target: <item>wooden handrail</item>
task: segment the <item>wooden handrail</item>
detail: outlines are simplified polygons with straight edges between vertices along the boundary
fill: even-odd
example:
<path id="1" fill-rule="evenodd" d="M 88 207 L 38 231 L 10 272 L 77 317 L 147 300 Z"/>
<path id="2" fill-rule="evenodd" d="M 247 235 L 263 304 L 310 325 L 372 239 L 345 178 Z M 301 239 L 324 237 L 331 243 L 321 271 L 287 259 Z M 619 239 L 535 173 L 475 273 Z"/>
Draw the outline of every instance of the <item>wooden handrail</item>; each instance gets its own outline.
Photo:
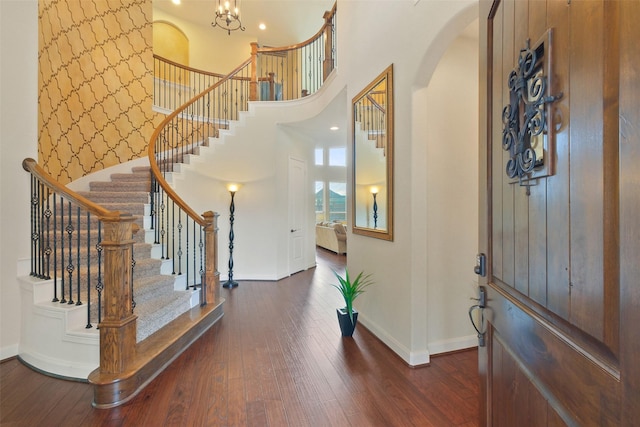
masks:
<path id="1" fill-rule="evenodd" d="M 337 4 L 334 4 L 333 8 L 328 13 L 325 13 L 325 22 L 319 31 L 305 41 L 295 44 L 287 46 L 281 47 L 258 47 L 257 53 L 269 53 L 282 52 L 290 50 L 298 49 L 307 45 L 311 43 L 321 36 L 325 30 L 332 18 L 336 11 Z"/>
<path id="2" fill-rule="evenodd" d="M 226 76 L 223 74 L 197 69 L 183 64 L 180 64 L 160 56 L 154 53 L 153 58 L 168 64 L 169 65 L 188 71 L 213 77 L 219 78 L 223 78 Z"/>
<path id="3" fill-rule="evenodd" d="M 121 217 L 131 216 L 131 214 L 108 210 L 101 206 L 89 200 L 57 182 L 32 158 L 25 158 L 22 163 L 23 169 L 30 173 L 55 192 L 63 196 L 68 200 L 95 215 L 102 220 L 114 221 Z"/>
<path id="4" fill-rule="evenodd" d="M 130 266 L 133 258 L 133 235 L 138 228 L 134 223 L 133 214 L 107 210 L 55 181 L 34 159 L 28 158 L 22 161 L 22 167 L 40 182 L 62 197 L 94 215 L 101 221 L 104 227 L 100 244 L 103 250 L 104 264 L 104 316 L 100 324 L 100 369 L 106 373 L 119 373 L 128 368 L 133 359 L 135 351 L 137 316 L 133 313 L 132 296 L 133 273 Z"/>
<path id="5" fill-rule="evenodd" d="M 386 109 L 379 104 L 371 95 L 372 94 L 367 94 L 366 97 L 371 103 L 371 104 L 383 113 L 386 113 Z"/>
<path id="6" fill-rule="evenodd" d="M 167 195 L 172 200 L 195 221 L 201 226 L 205 227 L 207 223 L 202 215 L 197 214 L 170 186 L 162 174 L 156 160 L 155 143 L 165 126 L 178 116 L 188 107 L 206 94 L 209 93 L 229 80 L 251 62 L 251 58 L 249 58 L 221 80 L 217 82 L 201 93 L 193 97 L 167 116 L 154 131 L 150 140 L 148 156 L 152 173 L 161 187 Z"/>

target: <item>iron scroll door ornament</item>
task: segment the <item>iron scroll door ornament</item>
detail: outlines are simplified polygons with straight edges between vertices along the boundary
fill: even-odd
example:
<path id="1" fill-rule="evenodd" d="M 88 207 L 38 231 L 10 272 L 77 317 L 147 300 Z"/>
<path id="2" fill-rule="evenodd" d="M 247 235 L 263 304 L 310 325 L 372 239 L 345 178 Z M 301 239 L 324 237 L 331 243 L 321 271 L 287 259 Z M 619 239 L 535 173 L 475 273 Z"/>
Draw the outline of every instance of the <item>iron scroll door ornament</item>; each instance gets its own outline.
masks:
<path id="1" fill-rule="evenodd" d="M 547 95 L 547 89 L 549 85 L 548 78 L 551 74 L 551 62 L 550 53 L 552 30 L 548 29 L 546 37 L 532 49 L 528 38 L 525 48 L 520 51 L 517 68 L 510 73 L 508 79 L 508 84 L 510 95 L 510 103 L 504 107 L 502 117 L 504 125 L 502 143 L 504 150 L 508 151 L 510 157 L 506 165 L 506 173 L 508 177 L 527 187 L 527 195 L 531 184 L 526 182 L 530 179 L 552 174 L 550 164 L 545 168 L 545 158 L 551 160 L 552 156 L 548 153 L 551 147 L 551 137 L 548 108 L 549 104 L 561 98 L 563 94 L 553 95 Z"/>

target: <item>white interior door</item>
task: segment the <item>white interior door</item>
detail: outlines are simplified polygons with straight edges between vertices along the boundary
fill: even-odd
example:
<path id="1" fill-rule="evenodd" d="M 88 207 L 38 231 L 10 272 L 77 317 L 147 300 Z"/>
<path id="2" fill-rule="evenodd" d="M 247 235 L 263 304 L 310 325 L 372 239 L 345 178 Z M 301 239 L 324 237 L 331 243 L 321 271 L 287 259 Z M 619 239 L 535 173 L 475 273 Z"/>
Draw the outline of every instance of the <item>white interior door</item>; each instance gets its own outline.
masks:
<path id="1" fill-rule="evenodd" d="M 306 174 L 306 163 L 302 160 L 293 158 L 289 158 L 289 274 L 293 274 L 304 269 L 305 226 L 306 198 L 305 192 Z"/>

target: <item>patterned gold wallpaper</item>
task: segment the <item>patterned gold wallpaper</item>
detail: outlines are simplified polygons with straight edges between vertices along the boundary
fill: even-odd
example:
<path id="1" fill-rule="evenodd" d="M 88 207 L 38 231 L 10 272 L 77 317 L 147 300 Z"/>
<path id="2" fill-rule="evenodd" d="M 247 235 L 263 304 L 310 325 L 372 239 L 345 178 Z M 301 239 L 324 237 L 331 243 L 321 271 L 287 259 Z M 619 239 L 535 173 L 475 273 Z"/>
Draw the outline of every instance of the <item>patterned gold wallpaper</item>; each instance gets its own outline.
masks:
<path id="1" fill-rule="evenodd" d="M 149 139 L 161 117 L 152 111 L 153 91 L 152 0 L 39 0 L 39 163 L 55 178 L 64 184 L 97 170 L 146 155 Z"/>

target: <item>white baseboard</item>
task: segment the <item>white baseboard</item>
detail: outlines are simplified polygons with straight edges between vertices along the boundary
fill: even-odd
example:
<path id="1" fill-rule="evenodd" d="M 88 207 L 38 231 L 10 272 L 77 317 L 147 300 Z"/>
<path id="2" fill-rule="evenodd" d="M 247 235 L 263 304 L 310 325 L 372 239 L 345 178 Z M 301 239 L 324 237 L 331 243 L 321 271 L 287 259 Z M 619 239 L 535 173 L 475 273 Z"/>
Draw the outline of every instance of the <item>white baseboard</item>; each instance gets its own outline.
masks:
<path id="1" fill-rule="evenodd" d="M 393 351 L 399 356 L 410 366 L 414 367 L 430 363 L 430 357 L 434 355 L 477 347 L 478 343 L 476 335 L 463 336 L 434 342 L 428 344 L 428 349 L 420 350 L 411 350 L 397 341 L 382 328 L 361 313 L 359 313 L 358 322 L 364 326 Z"/>
<path id="2" fill-rule="evenodd" d="M 74 379 L 86 380 L 92 371 L 98 368 L 98 364 L 86 363 L 75 360 L 71 364 L 69 360 L 63 359 L 56 359 L 34 351 L 21 348 L 19 356 L 22 360 L 37 370 L 39 370 L 46 374 L 67 378 Z"/>
<path id="3" fill-rule="evenodd" d="M 453 338 L 445 340 L 438 341 L 428 344 L 429 352 L 432 356 L 433 355 L 466 349 L 476 347 L 478 346 L 478 339 L 476 335 L 468 335 L 470 336 L 465 336 Z"/>
<path id="4" fill-rule="evenodd" d="M 360 323 L 364 326 L 393 351 L 405 361 L 408 365 L 413 367 L 428 364 L 430 360 L 430 355 L 428 350 L 412 351 L 400 343 L 367 317 L 361 313 L 358 314 L 358 323 Z"/>
<path id="5" fill-rule="evenodd" d="M 18 351 L 19 347 L 18 344 L 12 344 L 6 346 L 0 347 L 0 360 L 2 360 L 10 358 L 18 355 Z"/>

